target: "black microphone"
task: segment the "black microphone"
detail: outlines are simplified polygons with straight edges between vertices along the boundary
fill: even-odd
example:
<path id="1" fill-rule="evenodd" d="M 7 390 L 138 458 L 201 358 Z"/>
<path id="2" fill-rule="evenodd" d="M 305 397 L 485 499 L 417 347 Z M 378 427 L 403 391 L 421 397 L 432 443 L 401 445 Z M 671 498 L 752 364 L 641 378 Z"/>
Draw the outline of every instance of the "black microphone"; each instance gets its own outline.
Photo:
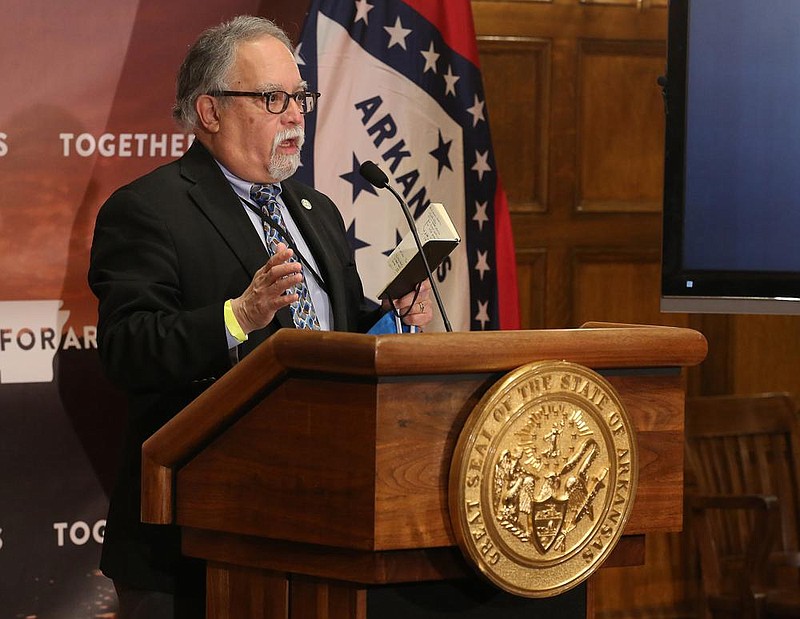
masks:
<path id="1" fill-rule="evenodd" d="M 376 164 L 371 161 L 364 161 L 360 167 L 360 175 L 374 186 L 378 188 L 386 188 L 389 180 L 387 176 Z"/>
<path id="2" fill-rule="evenodd" d="M 442 317 L 445 328 L 447 332 L 452 332 L 452 328 L 446 314 L 445 309 L 430 267 L 422 246 L 417 230 L 415 222 L 407 205 L 402 198 L 389 183 L 388 177 L 376 164 L 371 161 L 364 161 L 360 167 L 360 173 L 362 177 L 375 187 L 380 188 L 387 188 L 395 197 L 401 206 L 416 244 L 418 251 L 422 258 L 427 275 L 431 285 L 438 308 Z"/>

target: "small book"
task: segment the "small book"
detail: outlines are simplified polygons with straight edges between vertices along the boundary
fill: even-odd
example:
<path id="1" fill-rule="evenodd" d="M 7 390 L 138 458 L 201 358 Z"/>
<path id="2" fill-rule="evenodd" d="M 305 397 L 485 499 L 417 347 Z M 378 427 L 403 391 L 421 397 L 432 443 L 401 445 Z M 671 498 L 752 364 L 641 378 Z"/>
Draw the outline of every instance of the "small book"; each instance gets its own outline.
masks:
<path id="1" fill-rule="evenodd" d="M 416 221 L 417 229 L 424 252 L 431 270 L 435 271 L 443 260 L 457 247 L 461 239 L 444 206 L 440 203 L 431 203 Z M 378 298 L 389 297 L 396 300 L 414 289 L 420 282 L 427 278 L 424 262 L 417 248 L 412 232 L 410 230 L 389 256 L 388 264 L 391 275 L 389 282 L 382 288 Z"/>

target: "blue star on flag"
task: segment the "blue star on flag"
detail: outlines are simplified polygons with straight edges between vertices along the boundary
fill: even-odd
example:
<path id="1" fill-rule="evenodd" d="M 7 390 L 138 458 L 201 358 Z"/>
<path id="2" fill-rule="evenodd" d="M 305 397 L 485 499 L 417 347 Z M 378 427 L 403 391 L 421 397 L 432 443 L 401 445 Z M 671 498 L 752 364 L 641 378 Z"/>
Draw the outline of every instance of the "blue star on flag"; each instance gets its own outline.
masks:
<path id="1" fill-rule="evenodd" d="M 352 161 L 353 167 L 351 172 L 340 175 L 340 178 L 352 184 L 352 199 L 354 204 L 362 191 L 365 191 L 373 195 L 377 195 L 377 192 L 373 186 L 366 180 L 362 177 L 359 171 L 361 163 L 353 152 Z"/>
<path id="2" fill-rule="evenodd" d="M 438 166 L 438 176 L 441 176 L 442 171 L 445 167 L 452 171 L 453 170 L 449 156 L 450 148 L 453 140 L 445 142 L 440 129 L 439 129 L 438 138 L 438 147 L 429 153 L 431 155 L 437 160 Z"/>
<path id="3" fill-rule="evenodd" d="M 356 236 L 356 219 L 354 219 L 349 226 L 346 231 L 346 235 L 351 248 L 354 252 L 360 249 L 371 246 L 370 244 L 360 239 Z"/>

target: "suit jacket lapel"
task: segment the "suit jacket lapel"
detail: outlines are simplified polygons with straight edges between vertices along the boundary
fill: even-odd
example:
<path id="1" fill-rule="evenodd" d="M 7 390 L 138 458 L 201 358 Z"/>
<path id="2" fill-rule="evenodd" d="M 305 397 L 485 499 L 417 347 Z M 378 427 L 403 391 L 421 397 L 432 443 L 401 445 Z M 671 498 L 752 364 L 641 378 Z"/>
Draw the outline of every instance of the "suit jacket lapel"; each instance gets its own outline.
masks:
<path id="1" fill-rule="evenodd" d="M 188 192 L 193 201 L 214 226 L 251 277 L 265 262 L 268 256 L 238 198 L 209 152 L 196 140 L 182 161 L 181 172 L 186 178 L 194 183 Z"/>
<path id="2" fill-rule="evenodd" d="M 195 184 L 188 191 L 190 196 L 220 234 L 251 278 L 268 260 L 269 256 L 254 227 L 238 197 L 209 152 L 196 140 L 181 162 L 181 171 L 184 176 Z M 276 313 L 276 318 L 282 327 L 294 327 L 288 307 Z"/>
<path id="3" fill-rule="evenodd" d="M 330 258 L 332 248 L 328 246 L 326 231 L 326 223 L 319 218 L 319 210 L 315 211 L 313 204 L 306 199 L 312 208 L 302 206 L 303 199 L 300 195 L 295 184 L 290 181 L 283 181 L 282 186 L 282 198 L 297 225 L 317 264 L 325 284 L 326 291 L 330 300 L 334 327 L 347 324 L 347 308 L 344 287 L 339 270 L 332 265 Z"/>

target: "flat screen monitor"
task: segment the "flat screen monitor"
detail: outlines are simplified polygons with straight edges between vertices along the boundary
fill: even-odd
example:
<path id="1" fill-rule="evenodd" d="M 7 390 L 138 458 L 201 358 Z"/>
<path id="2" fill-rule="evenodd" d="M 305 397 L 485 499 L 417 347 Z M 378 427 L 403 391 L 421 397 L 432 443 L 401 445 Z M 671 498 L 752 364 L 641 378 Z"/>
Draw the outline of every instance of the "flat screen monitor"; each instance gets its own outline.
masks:
<path id="1" fill-rule="evenodd" d="M 667 71 L 663 81 L 666 111 L 665 178 L 661 306 L 663 311 L 718 313 L 800 314 L 800 0 L 670 0 Z"/>

